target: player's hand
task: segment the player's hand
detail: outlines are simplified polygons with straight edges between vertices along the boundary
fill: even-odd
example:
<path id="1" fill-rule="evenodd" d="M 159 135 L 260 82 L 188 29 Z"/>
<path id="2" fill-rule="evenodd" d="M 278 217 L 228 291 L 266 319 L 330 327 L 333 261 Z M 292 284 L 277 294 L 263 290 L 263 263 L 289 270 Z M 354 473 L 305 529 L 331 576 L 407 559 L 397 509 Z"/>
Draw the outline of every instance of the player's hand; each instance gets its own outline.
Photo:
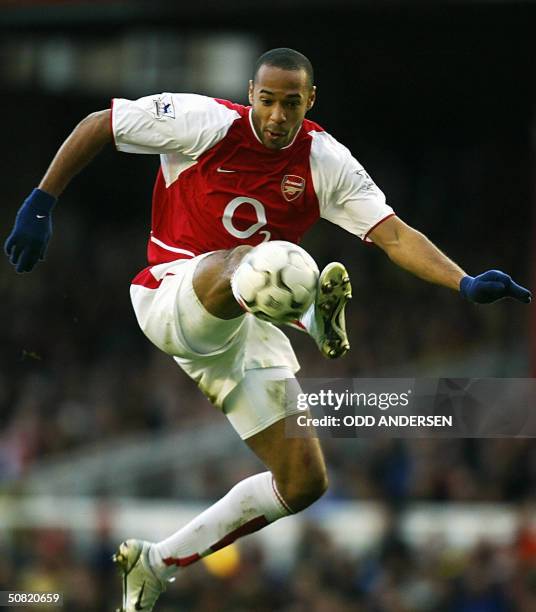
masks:
<path id="1" fill-rule="evenodd" d="M 7 239 L 4 246 L 5 252 L 18 273 L 30 272 L 39 260 L 43 261 L 52 232 L 52 224 L 51 213 L 56 201 L 55 197 L 39 189 L 34 189 L 20 208 L 17 214 L 12 232 Z"/>
<path id="2" fill-rule="evenodd" d="M 508 274 L 498 270 L 489 270 L 475 277 L 465 276 L 460 283 L 460 293 L 468 300 L 477 303 L 490 303 L 506 297 L 510 297 L 525 303 L 530 303 L 532 296 L 530 291 L 514 282 Z"/>

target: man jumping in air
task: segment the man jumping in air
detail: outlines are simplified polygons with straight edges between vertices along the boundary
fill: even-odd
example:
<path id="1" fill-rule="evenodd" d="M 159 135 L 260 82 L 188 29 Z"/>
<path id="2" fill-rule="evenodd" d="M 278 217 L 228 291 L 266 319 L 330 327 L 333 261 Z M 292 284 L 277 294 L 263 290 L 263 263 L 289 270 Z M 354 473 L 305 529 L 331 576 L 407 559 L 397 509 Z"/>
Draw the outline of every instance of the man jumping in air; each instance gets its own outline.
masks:
<path id="1" fill-rule="evenodd" d="M 316 101 L 312 63 L 296 50 L 272 49 L 260 57 L 249 85 L 249 107 L 200 95 L 163 93 L 135 100 L 115 99 L 111 108 L 87 116 L 63 143 L 42 180 L 21 206 L 4 249 L 18 272 L 29 272 L 44 255 L 51 233 L 51 214 L 57 199 L 72 179 L 107 144 L 113 142 L 119 151 L 160 155 L 161 164 L 154 187 L 151 231 L 148 244 L 148 266 L 132 281 L 131 296 L 138 323 L 149 339 L 178 363 L 216 407 L 222 410 L 238 433 L 268 469 L 239 482 L 220 500 L 162 542 L 152 543 L 131 539 L 121 544 L 115 558 L 123 573 L 123 612 L 152 610 L 167 581 L 178 570 L 248 534 L 314 503 L 327 489 L 326 467 L 318 439 L 313 435 L 298 439 L 285 438 L 285 422 L 293 415 L 292 402 L 285 402 L 285 380 L 290 379 L 297 394 L 300 389 L 293 375 L 300 368 L 289 341 L 279 328 L 242 310 L 230 283 L 245 254 L 268 239 L 296 243 L 321 216 L 382 249 L 393 262 L 426 281 L 458 291 L 469 301 L 485 304 L 508 296 L 528 304 L 532 294 L 504 273 L 493 269 L 472 278 L 416 230 L 404 223 L 385 202 L 385 197 L 353 155 L 317 124 L 304 118 Z M 326 358 L 339 357 L 349 349 L 343 312 L 350 293 L 350 284 L 343 264 L 331 263 L 321 272 L 316 301 L 297 324 L 311 335 Z"/>

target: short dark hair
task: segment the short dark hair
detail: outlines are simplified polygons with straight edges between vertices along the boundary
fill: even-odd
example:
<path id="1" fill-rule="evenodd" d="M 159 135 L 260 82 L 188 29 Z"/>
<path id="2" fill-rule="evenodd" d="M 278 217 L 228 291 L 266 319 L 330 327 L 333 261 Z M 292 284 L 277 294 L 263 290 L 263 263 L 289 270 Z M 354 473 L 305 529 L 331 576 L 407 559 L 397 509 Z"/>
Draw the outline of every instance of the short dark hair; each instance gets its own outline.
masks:
<path id="1" fill-rule="evenodd" d="M 312 65 L 309 59 L 298 51 L 288 48 L 277 48 L 268 51 L 259 57 L 255 65 L 253 80 L 255 82 L 260 68 L 264 65 L 276 67 L 285 70 L 305 70 L 310 86 L 314 86 L 314 74 Z"/>

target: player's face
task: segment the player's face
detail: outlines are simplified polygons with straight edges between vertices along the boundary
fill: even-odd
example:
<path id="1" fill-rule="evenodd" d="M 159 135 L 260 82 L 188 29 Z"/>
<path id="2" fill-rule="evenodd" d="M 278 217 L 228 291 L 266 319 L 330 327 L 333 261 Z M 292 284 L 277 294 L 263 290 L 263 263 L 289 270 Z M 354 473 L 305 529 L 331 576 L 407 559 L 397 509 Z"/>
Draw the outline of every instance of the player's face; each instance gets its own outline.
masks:
<path id="1" fill-rule="evenodd" d="M 315 99 L 316 87 L 310 87 L 305 70 L 286 70 L 264 64 L 259 70 L 255 82 L 250 81 L 249 90 L 249 100 L 253 108 L 252 118 L 257 135 L 266 147 L 272 149 L 280 149 L 290 144 L 295 135 L 300 128 L 306 113 L 313 105 Z"/>

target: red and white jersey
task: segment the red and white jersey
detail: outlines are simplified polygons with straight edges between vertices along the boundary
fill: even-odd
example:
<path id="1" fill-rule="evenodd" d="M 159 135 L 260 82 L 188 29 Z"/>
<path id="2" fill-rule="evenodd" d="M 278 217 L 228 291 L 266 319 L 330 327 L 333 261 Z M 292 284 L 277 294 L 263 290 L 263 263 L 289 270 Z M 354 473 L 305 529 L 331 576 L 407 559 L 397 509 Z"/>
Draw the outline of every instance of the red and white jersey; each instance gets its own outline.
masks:
<path id="1" fill-rule="evenodd" d="M 124 152 L 160 154 L 161 162 L 153 193 L 152 229 L 148 245 L 148 264 L 155 265 L 216 250 L 232 248 L 241 244 L 256 245 L 268 240 L 284 240 L 297 243 L 319 217 L 327 219 L 365 240 L 369 232 L 384 219 L 394 214 L 381 191 L 350 152 L 314 122 L 305 120 L 291 144 L 279 150 L 269 149 L 262 144 L 253 127 L 250 107 L 199 95 L 162 93 L 134 101 L 115 99 L 112 104 L 112 128 L 117 149 Z"/>

